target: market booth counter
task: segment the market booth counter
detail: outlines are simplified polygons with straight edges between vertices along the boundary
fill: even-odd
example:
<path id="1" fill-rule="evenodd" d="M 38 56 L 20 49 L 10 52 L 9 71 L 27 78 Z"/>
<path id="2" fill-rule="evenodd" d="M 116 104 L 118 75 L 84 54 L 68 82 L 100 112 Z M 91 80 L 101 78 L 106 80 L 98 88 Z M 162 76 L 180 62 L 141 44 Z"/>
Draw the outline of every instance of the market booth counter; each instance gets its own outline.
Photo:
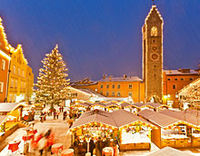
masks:
<path id="1" fill-rule="evenodd" d="M 79 119 L 75 121 L 71 129 L 72 135 L 72 144 L 77 147 L 78 147 L 79 151 L 85 152 L 90 151 L 89 148 L 91 146 L 91 140 L 95 143 L 95 147 L 99 147 L 100 151 L 106 147 L 113 147 L 115 153 L 117 152 L 115 148 L 118 144 L 121 151 L 131 150 L 138 149 L 150 149 L 151 129 L 157 127 L 152 124 L 139 117 L 132 113 L 128 112 L 124 110 L 119 110 L 112 112 L 107 112 L 99 110 L 95 110 L 88 112 L 84 113 Z"/>
<path id="2" fill-rule="evenodd" d="M 196 129 L 192 128 L 192 146 L 195 147 L 200 147 L 200 129 Z"/>
<path id="3" fill-rule="evenodd" d="M 132 126 L 126 129 L 122 129 L 121 132 L 121 136 L 120 149 L 121 151 L 136 150 L 150 150 L 151 145 L 150 147 L 151 142 L 150 137 L 150 129 L 146 129 L 146 131 L 140 130 L 138 128 L 138 133 L 136 129 L 137 126 Z"/>

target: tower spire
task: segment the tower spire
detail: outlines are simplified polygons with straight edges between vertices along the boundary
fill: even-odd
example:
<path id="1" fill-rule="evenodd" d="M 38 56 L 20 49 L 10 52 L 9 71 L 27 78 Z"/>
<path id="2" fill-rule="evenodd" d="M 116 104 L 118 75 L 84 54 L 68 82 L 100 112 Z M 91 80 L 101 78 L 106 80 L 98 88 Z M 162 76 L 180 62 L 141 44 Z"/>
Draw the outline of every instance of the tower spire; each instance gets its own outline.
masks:
<path id="1" fill-rule="evenodd" d="M 155 5 L 155 0 L 152 0 L 152 4 Z"/>

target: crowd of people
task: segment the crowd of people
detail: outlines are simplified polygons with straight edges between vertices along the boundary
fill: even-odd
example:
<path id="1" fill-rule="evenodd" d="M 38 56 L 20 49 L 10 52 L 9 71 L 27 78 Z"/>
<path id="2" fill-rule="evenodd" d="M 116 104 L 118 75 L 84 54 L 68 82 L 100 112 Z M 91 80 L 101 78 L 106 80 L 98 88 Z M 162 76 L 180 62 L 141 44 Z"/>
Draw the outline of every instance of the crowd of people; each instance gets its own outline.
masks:
<path id="1" fill-rule="evenodd" d="M 47 111 L 41 111 L 40 114 L 40 120 L 41 122 L 46 121 L 47 116 L 50 116 L 48 117 L 52 116 L 54 120 L 59 119 L 59 117 L 62 113 L 63 115 L 63 120 L 67 120 L 66 119 L 68 115 L 68 113 L 66 109 L 65 111 L 63 106 L 61 106 L 60 105 L 59 110 L 53 109 L 52 110 L 50 109 Z"/>
<path id="2" fill-rule="evenodd" d="M 118 155 L 119 151 L 118 146 L 119 148 L 119 144 L 117 140 L 116 139 L 112 141 L 111 141 L 108 139 L 107 139 L 103 141 L 100 137 L 96 140 L 93 138 L 90 139 L 89 146 L 89 151 L 91 154 L 91 156 L 102 156 L 102 152 L 103 148 L 108 147 L 113 147 L 114 151 L 114 156 L 117 155 Z M 74 147 L 74 151 L 75 155 L 84 156 L 86 154 L 87 150 L 87 143 L 86 141 L 80 142 L 78 138 L 75 138 L 75 140 L 72 146 L 73 149 Z"/>

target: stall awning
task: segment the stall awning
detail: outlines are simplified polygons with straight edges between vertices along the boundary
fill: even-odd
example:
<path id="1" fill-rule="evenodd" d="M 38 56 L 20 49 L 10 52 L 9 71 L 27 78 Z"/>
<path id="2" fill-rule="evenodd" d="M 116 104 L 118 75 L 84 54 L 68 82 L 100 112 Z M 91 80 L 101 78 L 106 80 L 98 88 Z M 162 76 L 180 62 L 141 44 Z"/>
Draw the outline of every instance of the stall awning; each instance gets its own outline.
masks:
<path id="1" fill-rule="evenodd" d="M 0 103 L 0 112 L 9 112 L 21 106 L 26 106 L 26 104 L 22 103 Z"/>

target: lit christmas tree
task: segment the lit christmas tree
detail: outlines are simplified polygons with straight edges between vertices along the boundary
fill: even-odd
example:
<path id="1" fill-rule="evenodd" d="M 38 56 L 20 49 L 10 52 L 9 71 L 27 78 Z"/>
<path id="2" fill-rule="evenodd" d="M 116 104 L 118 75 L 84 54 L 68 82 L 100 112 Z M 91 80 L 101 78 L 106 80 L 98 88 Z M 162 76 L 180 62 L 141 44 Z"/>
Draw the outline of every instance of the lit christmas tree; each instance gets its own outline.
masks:
<path id="1" fill-rule="evenodd" d="M 63 60 L 62 56 L 59 52 L 58 49 L 58 48 L 57 44 L 50 54 L 46 54 L 46 57 L 42 60 L 43 66 L 39 71 L 39 74 L 37 82 L 38 83 L 34 85 L 38 88 L 35 91 L 36 95 L 35 102 L 37 102 L 44 105 L 45 104 L 50 105 L 50 108 L 53 109 L 55 104 L 56 105 L 60 105 L 66 98 L 68 94 L 69 81 L 67 72 L 68 70 L 66 67 L 66 65 Z"/>

